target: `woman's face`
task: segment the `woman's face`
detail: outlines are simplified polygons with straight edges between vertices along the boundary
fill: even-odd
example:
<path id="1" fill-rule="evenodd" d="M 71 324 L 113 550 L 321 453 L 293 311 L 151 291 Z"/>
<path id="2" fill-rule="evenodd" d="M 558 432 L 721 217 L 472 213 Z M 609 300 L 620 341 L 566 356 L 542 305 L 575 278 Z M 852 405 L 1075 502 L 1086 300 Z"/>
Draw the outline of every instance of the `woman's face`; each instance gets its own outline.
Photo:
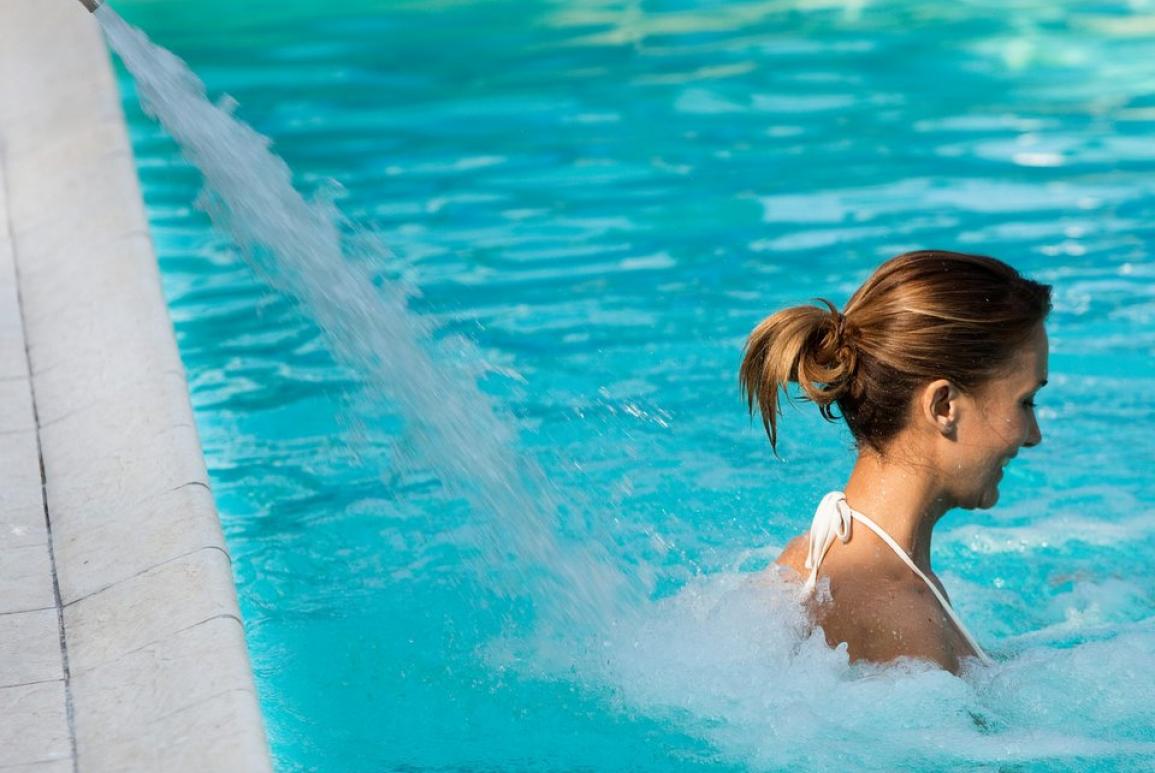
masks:
<path id="1" fill-rule="evenodd" d="M 1044 326 L 1040 324 L 1029 340 L 1016 352 L 1004 374 L 993 379 L 972 394 L 960 396 L 951 462 L 954 469 L 947 472 L 960 507 L 967 508 L 990 508 L 997 502 L 1004 468 L 1021 448 L 1037 445 L 1042 439 L 1035 413 L 1034 400 L 1036 393 L 1047 383 L 1049 345 Z"/>

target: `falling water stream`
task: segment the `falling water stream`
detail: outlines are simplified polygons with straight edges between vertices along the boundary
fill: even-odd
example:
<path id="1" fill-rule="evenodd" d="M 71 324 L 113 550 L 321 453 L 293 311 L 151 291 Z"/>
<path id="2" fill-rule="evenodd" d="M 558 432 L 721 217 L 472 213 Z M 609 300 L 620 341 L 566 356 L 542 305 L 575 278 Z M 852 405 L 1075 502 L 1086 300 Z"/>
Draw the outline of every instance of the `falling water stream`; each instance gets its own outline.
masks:
<path id="1" fill-rule="evenodd" d="M 398 416 L 405 427 L 396 463 L 433 469 L 447 498 L 468 503 L 468 525 L 449 534 L 475 578 L 497 596 L 529 601 L 532 624 L 478 644 L 476 655 L 490 670 L 514 670 L 526 678 L 573 684 L 608 714 L 643 716 L 706 744 L 677 762 L 759 769 L 928 769 L 1118 769 L 1155 764 L 1155 739 L 1149 718 L 1155 710 L 1155 675 L 1149 667 L 1155 636 L 1150 618 L 1112 629 L 1110 636 L 1070 643 L 1058 633 L 1009 640 L 992 648 L 1002 662 L 957 678 L 912 662 L 889 668 L 849 665 L 843 649 L 832 650 L 806 627 L 787 583 L 747 567 L 765 565 L 774 549 L 758 549 L 734 556 L 723 570 L 690 578 L 670 593 L 657 593 L 656 569 L 615 542 L 613 508 L 592 482 L 584 489 L 554 481 L 523 445 L 517 420 L 476 379 L 489 366 L 469 345 L 439 342 L 434 325 L 411 307 L 416 289 L 400 279 L 380 279 L 393 257 L 324 198 L 307 199 L 294 188 L 290 168 L 269 148 L 269 141 L 233 115 L 235 106 L 208 101 L 205 87 L 184 63 L 105 7 L 96 14 L 111 44 L 133 76 L 143 108 L 160 122 L 203 177 L 202 207 L 247 257 L 258 274 L 318 325 L 334 358 L 364 384 L 366 397 L 348 406 L 356 421 L 370 425 Z M 477 761 L 488 770 L 510 757 Z M 676 765 L 669 759 L 650 764 L 655 771 Z"/>
<path id="2" fill-rule="evenodd" d="M 637 594 L 596 541 L 565 544 L 561 532 L 563 515 L 576 501 L 553 488 L 532 459 L 516 452 L 516 432 L 466 372 L 432 359 L 433 337 L 429 324 L 407 310 L 406 287 L 399 281 L 378 286 L 366 266 L 351 259 L 354 248 L 342 234 L 345 220 L 337 209 L 322 199 L 308 201 L 293 188 L 289 167 L 269 150 L 269 141 L 207 99 L 203 85 L 181 60 L 150 42 L 107 7 L 97 13 L 110 41 L 136 79 L 142 104 L 161 122 L 206 179 L 205 205 L 218 226 L 236 240 L 270 284 L 301 302 L 327 335 L 334 354 L 372 386 L 374 401 L 357 405 L 364 421 L 381 418 L 374 410 L 385 404 L 405 418 L 413 452 L 434 466 L 446 486 L 468 500 L 485 527 L 473 531 L 486 567 L 505 593 L 550 601 L 544 615 L 557 614 L 552 624 L 596 631 L 609 626 L 626 601 Z M 516 569 L 502 581 L 501 566 Z M 383 247 L 369 259 L 387 257 Z"/>

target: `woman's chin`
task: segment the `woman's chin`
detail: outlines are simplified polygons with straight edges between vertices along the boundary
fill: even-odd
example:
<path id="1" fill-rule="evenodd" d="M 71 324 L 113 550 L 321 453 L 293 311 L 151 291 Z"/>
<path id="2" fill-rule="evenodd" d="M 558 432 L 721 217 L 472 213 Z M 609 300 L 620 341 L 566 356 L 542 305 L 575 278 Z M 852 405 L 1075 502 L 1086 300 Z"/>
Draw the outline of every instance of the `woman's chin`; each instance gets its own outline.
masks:
<path id="1" fill-rule="evenodd" d="M 978 502 L 974 509 L 989 509 L 993 507 L 997 504 L 1000 495 L 997 481 L 980 494 L 978 498 Z"/>
<path id="2" fill-rule="evenodd" d="M 998 481 L 992 483 L 987 487 L 966 497 L 960 499 L 959 508 L 971 510 L 982 510 L 989 509 L 995 506 L 999 499 Z"/>
<path id="3" fill-rule="evenodd" d="M 993 507 L 997 504 L 1000 495 L 999 487 L 1003 479 L 1003 469 L 999 468 L 989 475 L 987 484 L 982 489 L 977 492 L 972 502 L 974 502 L 970 509 L 988 509 Z"/>

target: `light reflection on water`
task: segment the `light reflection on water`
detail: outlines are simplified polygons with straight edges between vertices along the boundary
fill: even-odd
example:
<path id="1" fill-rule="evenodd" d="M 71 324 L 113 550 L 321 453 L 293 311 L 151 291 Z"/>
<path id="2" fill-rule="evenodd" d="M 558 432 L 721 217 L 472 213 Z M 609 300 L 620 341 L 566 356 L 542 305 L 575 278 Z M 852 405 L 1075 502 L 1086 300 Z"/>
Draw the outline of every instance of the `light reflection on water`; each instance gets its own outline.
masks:
<path id="1" fill-rule="evenodd" d="M 353 444 L 339 414 L 357 376 L 334 365 L 311 320 L 262 287 L 191 205 L 200 181 L 126 96 L 144 188 L 203 439 L 231 547 L 275 750 L 284 770 L 377 770 L 397 768 L 686 769 L 799 764 L 811 741 L 835 755 L 818 761 L 934 768 L 1022 763 L 1030 770 L 1150 765 L 1151 711 L 1152 598 L 1155 304 L 1147 243 L 1152 201 L 1149 17 L 1141 4 L 884 2 L 638 3 L 247 3 L 120 0 L 116 7 L 240 103 L 238 114 L 272 139 L 306 190 L 322 185 L 350 217 L 381 232 L 397 260 L 372 269 L 422 289 L 413 307 L 443 335 L 472 338 L 489 364 L 481 385 L 517 418 L 522 445 L 560 485 L 588 490 L 614 516 L 620 547 L 662 568 L 664 601 L 634 638 L 649 649 L 603 664 L 613 689 L 546 678 L 520 662 L 497 669 L 476 650 L 503 640 L 505 608 L 467 577 L 444 530 L 468 519 L 460 503 L 447 502 L 430 470 L 395 466 L 398 423 L 381 422 Z M 847 687 L 835 653 L 816 648 L 784 687 L 774 638 L 733 569 L 742 550 L 780 545 L 804 527 L 820 494 L 842 482 L 850 459 L 847 436 L 804 410 L 786 415 L 782 463 L 741 413 L 734 374 L 744 333 L 769 310 L 823 294 L 842 301 L 883 257 L 925 245 L 991 253 L 1056 286 L 1051 385 L 1042 393 L 1044 445 L 1015 460 L 995 511 L 953 514 L 941 527 L 934 558 L 965 620 L 1009 665 L 967 687 L 929 674 Z M 806 676 L 839 696 L 839 704 L 871 717 L 822 716 L 823 702 L 791 696 Z M 983 736 L 963 708 L 990 720 Z"/>

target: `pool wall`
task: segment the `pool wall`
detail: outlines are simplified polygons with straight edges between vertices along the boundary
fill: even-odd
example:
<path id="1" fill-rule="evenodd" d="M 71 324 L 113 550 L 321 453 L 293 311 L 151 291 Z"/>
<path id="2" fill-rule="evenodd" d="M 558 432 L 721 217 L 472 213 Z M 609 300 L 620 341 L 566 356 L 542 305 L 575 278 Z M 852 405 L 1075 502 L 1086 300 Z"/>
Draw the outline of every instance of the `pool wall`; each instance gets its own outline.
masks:
<path id="1" fill-rule="evenodd" d="M 75 0 L 5 0 L 0 5 L 0 718 L 0 770 L 260 771 L 271 768 L 244 638 L 233 578 L 190 405 L 186 381 L 163 296 L 110 59 L 96 23 Z"/>

